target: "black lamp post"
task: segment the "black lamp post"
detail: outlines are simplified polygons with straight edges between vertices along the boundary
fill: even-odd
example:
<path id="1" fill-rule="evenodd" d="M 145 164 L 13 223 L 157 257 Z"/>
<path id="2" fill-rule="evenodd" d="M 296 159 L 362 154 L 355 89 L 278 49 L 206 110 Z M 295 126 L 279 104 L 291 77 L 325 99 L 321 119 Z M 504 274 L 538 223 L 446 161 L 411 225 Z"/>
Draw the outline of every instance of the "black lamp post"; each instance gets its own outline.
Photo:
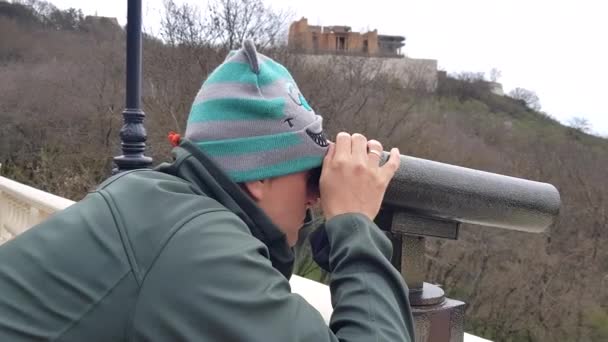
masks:
<path id="1" fill-rule="evenodd" d="M 152 158 L 144 155 L 146 144 L 147 135 L 143 122 L 145 114 L 141 108 L 141 88 L 142 52 L 141 29 L 142 18 L 141 0 L 128 0 L 127 37 L 127 62 L 126 71 L 127 75 L 126 82 L 126 107 L 123 112 L 124 124 L 120 131 L 122 155 L 114 158 L 114 161 L 117 167 L 112 172 L 117 173 L 134 169 L 145 168 L 150 167 L 153 161 Z"/>

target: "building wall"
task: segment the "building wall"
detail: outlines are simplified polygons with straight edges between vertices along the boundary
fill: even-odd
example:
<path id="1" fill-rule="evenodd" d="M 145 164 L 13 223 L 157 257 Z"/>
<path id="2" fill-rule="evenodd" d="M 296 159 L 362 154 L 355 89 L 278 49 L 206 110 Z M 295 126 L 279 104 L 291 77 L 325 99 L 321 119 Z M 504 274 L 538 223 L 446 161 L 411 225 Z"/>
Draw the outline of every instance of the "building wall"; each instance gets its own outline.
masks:
<path id="1" fill-rule="evenodd" d="M 438 79 L 437 60 L 428 59 L 400 58 L 367 57 L 357 56 L 316 55 L 315 55 L 300 55 L 302 63 L 314 65 L 325 65 L 329 63 L 339 63 L 340 59 L 348 59 L 348 63 L 355 63 L 363 65 L 366 71 L 367 76 L 371 78 L 379 73 L 389 75 L 395 77 L 405 87 L 409 88 L 424 89 L 428 91 L 435 91 Z"/>
<path id="2" fill-rule="evenodd" d="M 296 21 L 290 24 L 288 45 L 293 49 L 306 51 L 312 49 L 312 33 L 309 32 L 308 22 L 306 18 L 302 18 L 300 21 Z"/>
<path id="3" fill-rule="evenodd" d="M 292 23 L 289 30 L 289 37 L 288 46 L 294 50 L 304 52 L 347 52 L 353 54 L 360 54 L 377 55 L 380 51 L 378 40 L 378 34 L 377 30 L 371 31 L 366 33 L 350 32 L 350 28 L 343 26 L 334 26 L 323 28 L 319 26 L 309 26 L 307 18 L 303 18 Z M 337 41 L 340 37 L 344 38 L 344 49 L 339 48 Z M 367 40 L 367 49 L 364 47 Z"/>
<path id="4" fill-rule="evenodd" d="M 377 30 L 374 30 L 363 35 L 368 41 L 368 50 L 370 55 L 375 55 L 379 53 L 378 34 Z"/>

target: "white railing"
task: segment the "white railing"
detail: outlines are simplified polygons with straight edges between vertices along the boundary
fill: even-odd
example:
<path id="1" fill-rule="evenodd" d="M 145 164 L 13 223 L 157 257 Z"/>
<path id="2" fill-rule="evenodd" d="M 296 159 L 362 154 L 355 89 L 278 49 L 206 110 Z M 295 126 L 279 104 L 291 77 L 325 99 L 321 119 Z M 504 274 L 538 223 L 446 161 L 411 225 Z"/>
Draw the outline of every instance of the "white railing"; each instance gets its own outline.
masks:
<path id="1" fill-rule="evenodd" d="M 42 221 L 55 212 L 62 210 L 74 203 L 73 201 L 27 186 L 4 177 L 0 177 L 0 245 L 18 235 L 32 226 Z"/>
<path id="2" fill-rule="evenodd" d="M 54 213 L 64 209 L 73 204 L 73 201 L 33 188 L 0 176 L 0 245 L 13 238 Z M 292 276 L 290 282 L 293 292 L 300 295 L 321 313 L 328 324 L 332 311 L 330 292 L 328 286 L 297 276 Z M 488 342 L 490 341 L 465 333 L 464 342 Z"/>

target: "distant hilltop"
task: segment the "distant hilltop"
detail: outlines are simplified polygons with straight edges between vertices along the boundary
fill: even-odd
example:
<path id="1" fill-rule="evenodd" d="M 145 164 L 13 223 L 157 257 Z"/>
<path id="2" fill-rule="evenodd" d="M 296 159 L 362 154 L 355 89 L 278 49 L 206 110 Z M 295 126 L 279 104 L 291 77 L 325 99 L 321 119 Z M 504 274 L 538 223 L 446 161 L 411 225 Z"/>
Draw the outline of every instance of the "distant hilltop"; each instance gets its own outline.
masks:
<path id="1" fill-rule="evenodd" d="M 93 15 L 85 16 L 81 9 L 70 8 L 66 10 L 61 10 L 49 3 L 39 9 L 34 8 L 33 6 L 18 2 L 12 3 L 0 0 L 0 18 L 5 18 L 15 21 L 21 25 L 32 27 L 60 30 L 76 31 L 79 30 L 90 31 L 114 34 L 121 32 L 122 30 L 116 18 Z"/>

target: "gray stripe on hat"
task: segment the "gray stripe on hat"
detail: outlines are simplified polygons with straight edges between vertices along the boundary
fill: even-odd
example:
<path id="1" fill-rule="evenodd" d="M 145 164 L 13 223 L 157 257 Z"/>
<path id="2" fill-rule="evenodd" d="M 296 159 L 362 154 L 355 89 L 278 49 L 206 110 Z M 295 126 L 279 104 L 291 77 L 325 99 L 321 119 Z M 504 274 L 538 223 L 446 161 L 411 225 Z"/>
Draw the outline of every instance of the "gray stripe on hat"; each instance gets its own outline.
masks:
<path id="1" fill-rule="evenodd" d="M 243 49 L 238 49 L 240 50 L 236 50 L 234 54 L 225 59 L 224 63 L 227 62 L 231 62 L 249 64 L 249 60 Z M 260 53 L 257 53 L 257 59 L 259 64 L 270 62 L 268 61 L 273 62 L 279 64 L 277 61 Z"/>
<path id="2" fill-rule="evenodd" d="M 194 100 L 194 105 L 204 101 L 222 98 L 243 98 L 252 99 L 284 97 L 288 96 L 287 87 L 287 81 L 282 79 L 260 88 L 253 84 L 233 82 L 227 83 L 204 84 Z"/>
<path id="3" fill-rule="evenodd" d="M 244 171 L 256 168 L 269 166 L 286 161 L 309 156 L 324 156 L 328 147 L 322 147 L 316 144 L 308 135 L 304 130 L 297 133 L 303 139 L 304 143 L 288 147 L 289 148 L 251 153 L 245 155 L 221 157 L 213 157 L 214 161 L 227 171 Z"/>
<path id="4" fill-rule="evenodd" d="M 226 59 L 225 59 L 224 63 L 228 62 L 232 62 L 239 63 L 249 64 L 248 58 L 247 57 L 242 49 L 238 49 L 240 50 L 236 50 L 234 54 Z"/>
<path id="5" fill-rule="evenodd" d="M 322 117 L 315 114 L 313 118 L 306 118 L 307 121 L 296 119 L 291 121 L 294 127 L 290 127 L 289 122 L 282 120 L 259 120 L 237 121 L 216 121 L 192 123 L 188 124 L 185 134 L 185 138 L 196 142 L 201 141 L 210 141 L 269 135 L 301 130 L 308 128 L 314 133 L 320 133 L 322 126 Z"/>

